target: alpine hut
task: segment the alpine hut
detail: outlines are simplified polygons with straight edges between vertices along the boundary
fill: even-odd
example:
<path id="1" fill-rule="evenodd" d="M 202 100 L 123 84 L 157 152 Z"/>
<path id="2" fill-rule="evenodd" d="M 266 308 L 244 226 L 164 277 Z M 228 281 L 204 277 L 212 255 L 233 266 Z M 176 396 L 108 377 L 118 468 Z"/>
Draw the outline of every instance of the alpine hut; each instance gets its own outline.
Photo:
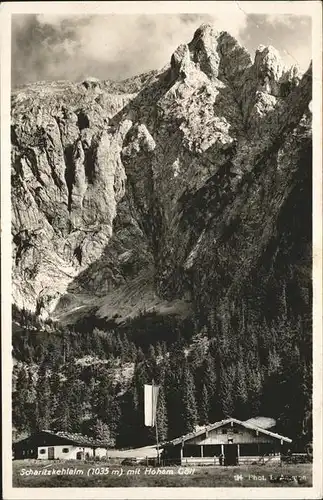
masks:
<path id="1" fill-rule="evenodd" d="M 196 431 L 177 438 L 163 444 L 162 460 L 166 463 L 174 462 L 183 465 L 231 465 L 264 463 L 268 461 L 275 462 L 280 461 L 281 455 L 288 444 L 292 442 L 290 438 L 283 436 L 271 431 L 257 426 L 249 422 L 244 422 L 234 418 L 230 418 L 214 423 Z"/>
<path id="2" fill-rule="evenodd" d="M 93 457 L 97 457 L 102 458 L 107 456 L 107 449 L 105 445 L 87 436 L 63 432 L 55 432 L 48 430 L 43 430 L 32 434 L 28 437 L 13 444 L 13 455 L 14 459 L 26 459 L 28 458 L 49 460 L 53 459 L 85 459 Z"/>

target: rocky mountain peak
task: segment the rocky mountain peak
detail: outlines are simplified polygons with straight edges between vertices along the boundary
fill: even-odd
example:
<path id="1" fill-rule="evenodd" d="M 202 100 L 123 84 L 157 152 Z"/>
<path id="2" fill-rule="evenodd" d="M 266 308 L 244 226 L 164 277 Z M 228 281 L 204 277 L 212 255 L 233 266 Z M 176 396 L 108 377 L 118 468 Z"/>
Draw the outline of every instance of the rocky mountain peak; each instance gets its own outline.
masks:
<path id="1" fill-rule="evenodd" d="M 218 75 L 219 56 L 217 50 L 217 41 L 219 34 L 210 24 L 203 24 L 195 33 L 193 39 L 188 46 L 190 51 L 192 61 L 210 78 L 216 78 Z"/>
<path id="2" fill-rule="evenodd" d="M 165 68 L 121 82 L 99 81 L 90 77 L 80 84 L 67 82 L 37 83 L 15 91 L 12 96 L 12 182 L 13 282 L 15 304 L 58 319 L 75 310 L 82 312 L 95 307 L 103 317 L 118 315 L 122 318 L 137 315 L 141 309 L 180 312 L 213 306 L 211 301 L 235 299 L 269 245 L 271 230 L 277 222 L 301 169 L 300 159 L 310 140 L 311 69 L 301 78 L 296 68 L 284 69 L 276 49 L 260 46 L 253 62 L 247 51 L 227 32 L 217 32 L 211 25 L 201 25 L 189 44 L 180 45 L 171 57 L 170 65 Z"/>
<path id="3" fill-rule="evenodd" d="M 194 34 L 193 36 L 193 40 L 195 40 L 212 37 L 216 39 L 219 34 L 219 31 L 215 29 L 215 27 L 210 23 L 202 23 L 197 29 Z"/>
<path id="4" fill-rule="evenodd" d="M 181 45 L 174 53 L 171 60 L 171 66 L 177 77 L 180 73 L 182 77 L 190 71 L 198 70 L 204 73 L 209 79 L 214 80 L 224 78 L 233 78 L 236 76 L 240 77 L 242 72 L 246 70 L 251 64 L 251 58 L 247 51 L 239 44 L 235 38 L 225 31 L 219 32 L 211 24 L 204 24 L 197 29 L 191 42 L 187 45 Z"/>
<path id="5" fill-rule="evenodd" d="M 278 52 L 274 47 L 270 46 L 266 46 L 260 45 L 256 51 L 255 56 L 255 63 L 254 61 L 255 72 L 260 84 L 266 91 L 266 92 L 279 97 L 279 87 L 278 83 L 282 76 L 285 68 Z"/>

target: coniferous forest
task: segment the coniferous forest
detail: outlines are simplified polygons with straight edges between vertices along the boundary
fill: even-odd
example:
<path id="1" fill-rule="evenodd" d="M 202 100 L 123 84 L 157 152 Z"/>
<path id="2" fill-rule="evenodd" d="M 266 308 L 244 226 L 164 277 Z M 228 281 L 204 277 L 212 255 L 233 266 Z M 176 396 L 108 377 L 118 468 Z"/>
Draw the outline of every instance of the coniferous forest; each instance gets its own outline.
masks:
<path id="1" fill-rule="evenodd" d="M 27 311 L 14 308 L 13 357 L 15 361 L 13 376 L 13 423 L 16 439 L 38 429 L 78 432 L 100 439 L 108 445 L 122 448 L 142 446 L 155 442 L 154 429 L 144 427 L 143 414 L 143 385 L 153 380 L 160 385 L 157 413 L 160 442 L 191 432 L 196 426 L 215 422 L 230 415 L 242 420 L 259 415 L 274 417 L 277 422 L 277 431 L 292 438 L 295 450 L 302 450 L 311 440 L 311 394 L 312 390 L 311 343 L 311 322 L 303 317 L 291 319 L 283 316 L 274 322 L 248 322 L 232 325 L 232 335 L 220 336 L 214 315 L 210 314 L 206 324 L 199 330 L 192 320 L 181 320 L 149 313 L 119 327 L 92 320 L 92 331 L 87 321 L 69 328 L 56 325 L 50 321 L 42 323 Z"/>
<path id="2" fill-rule="evenodd" d="M 312 441 L 312 186 L 312 65 L 303 74 L 294 66 L 287 68 L 274 47 L 262 45 L 251 54 L 230 34 L 203 22 L 185 44 L 186 35 L 161 68 L 119 81 L 110 80 L 110 63 L 103 81 L 84 74 L 80 81 L 51 81 L 56 73 L 13 89 L 11 108 L 11 194 L 13 331 L 12 336 L 13 376 L 12 416 L 15 441 L 39 429 L 80 433 L 117 448 L 140 447 L 155 443 L 155 430 L 144 426 L 144 384 L 153 381 L 160 386 L 157 414 L 159 440 L 164 442 L 230 416 L 244 421 L 256 416 L 276 419 L 275 432 L 292 439 L 294 452 L 303 452 Z M 46 35 L 43 44 L 30 39 L 31 33 L 42 33 L 37 21 L 34 31 L 28 23 L 29 47 L 50 46 Z M 118 64 L 127 69 L 128 59 L 121 60 L 117 49 Z"/>

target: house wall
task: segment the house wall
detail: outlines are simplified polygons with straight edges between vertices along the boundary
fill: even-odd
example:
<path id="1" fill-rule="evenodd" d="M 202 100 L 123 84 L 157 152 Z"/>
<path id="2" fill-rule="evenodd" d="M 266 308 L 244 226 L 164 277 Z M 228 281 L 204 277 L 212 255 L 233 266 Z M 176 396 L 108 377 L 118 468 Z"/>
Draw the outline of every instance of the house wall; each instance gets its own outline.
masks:
<path id="1" fill-rule="evenodd" d="M 28 459 L 37 458 L 37 447 L 29 448 L 19 448 L 17 447 L 13 452 L 14 459 Z"/>
<path id="2" fill-rule="evenodd" d="M 258 456 L 253 456 L 239 457 L 237 466 L 238 465 L 264 464 L 267 463 L 276 463 L 274 464 L 280 463 L 280 454 L 268 457 Z M 181 465 L 193 466 L 196 465 L 215 465 L 220 466 L 219 457 L 183 457 L 181 461 Z"/>
<path id="3" fill-rule="evenodd" d="M 253 443 L 241 444 L 237 443 L 239 456 L 261 456 L 271 454 L 276 454 L 280 452 L 281 448 L 277 443 L 271 442 L 273 443 Z M 232 445 L 187 445 L 185 444 L 183 448 L 183 456 L 188 457 L 210 457 L 219 456 L 226 451 L 226 447 Z"/>
<path id="4" fill-rule="evenodd" d="M 93 449 L 89 447 L 79 447 L 69 444 L 64 445 L 54 446 L 54 459 L 77 459 L 77 452 L 84 452 L 84 459 L 88 452 L 89 457 L 93 457 Z M 48 446 L 43 446 L 39 447 L 38 446 L 38 450 L 37 459 L 48 460 Z M 68 449 L 68 452 L 64 452 L 65 449 Z M 44 449 L 44 453 L 40 452 Z"/>
<path id="5" fill-rule="evenodd" d="M 93 446 L 79 446 L 71 439 L 52 433 L 49 431 L 39 431 L 20 441 L 13 444 L 13 451 L 14 459 L 22 459 L 33 458 L 41 460 L 48 460 L 49 455 L 48 452 L 49 448 L 54 448 L 54 459 L 77 459 L 77 452 L 83 452 L 84 454 L 83 458 L 92 458 L 94 455 L 100 458 L 105 457 L 107 454 L 106 448 L 102 447 L 97 447 L 94 452 Z M 68 451 L 63 451 L 63 449 Z"/>
<path id="6" fill-rule="evenodd" d="M 203 445 L 196 445 L 186 446 L 182 449 L 181 445 L 176 445 L 178 446 L 165 447 L 163 453 L 162 459 L 166 465 L 171 461 L 184 465 L 220 465 L 220 454 L 223 452 L 226 456 L 226 446 L 224 445 L 211 446 Z M 269 446 L 266 444 L 260 444 L 260 447 L 254 443 L 239 445 L 237 449 L 237 460 L 239 465 L 249 464 L 278 463 L 280 462 L 280 451 L 279 440 L 278 443 L 273 443 Z"/>
<path id="7" fill-rule="evenodd" d="M 185 444 L 213 445 L 220 444 L 227 444 L 232 440 L 231 442 L 236 443 L 244 444 L 253 443 L 271 443 L 278 442 L 280 445 L 280 441 L 266 434 L 258 433 L 254 430 L 244 428 L 236 425 L 232 426 L 228 426 L 222 427 L 209 431 L 207 435 L 204 433 L 189 440 L 185 441 Z"/>
<path id="8" fill-rule="evenodd" d="M 99 457 L 102 458 L 107 456 L 108 454 L 108 452 L 106 448 L 95 448 L 95 452 L 94 455 L 95 457 Z"/>
<path id="9" fill-rule="evenodd" d="M 184 440 L 185 435 L 182 442 L 180 437 L 164 447 L 163 456 L 164 461 L 178 461 L 183 465 L 220 465 L 220 455 L 223 465 L 250 464 L 272 462 L 279 462 L 284 443 L 280 436 L 276 437 L 265 433 L 260 430 L 247 428 L 240 423 L 232 421 L 213 429 L 206 431 L 196 436 Z"/>

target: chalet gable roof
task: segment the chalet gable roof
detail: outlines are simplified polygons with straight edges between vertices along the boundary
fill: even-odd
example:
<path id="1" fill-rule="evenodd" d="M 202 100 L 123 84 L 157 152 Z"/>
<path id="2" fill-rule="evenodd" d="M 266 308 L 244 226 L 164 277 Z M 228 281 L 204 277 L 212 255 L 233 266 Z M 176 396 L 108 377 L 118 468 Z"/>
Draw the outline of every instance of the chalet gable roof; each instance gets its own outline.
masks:
<path id="1" fill-rule="evenodd" d="M 244 422 L 234 418 L 230 416 L 230 418 L 217 422 L 216 422 L 194 432 L 189 433 L 180 437 L 174 439 L 164 444 L 169 444 L 176 445 L 189 440 L 196 437 L 204 434 L 213 430 L 224 426 L 231 423 L 235 423 L 244 427 L 248 429 L 257 431 L 260 433 L 271 436 L 271 437 L 291 443 L 293 441 L 289 438 L 262 428 L 250 423 Z"/>
<path id="2" fill-rule="evenodd" d="M 64 432 L 60 431 L 56 432 L 49 430 L 43 430 L 38 432 L 37 432 L 22 440 L 15 442 L 13 446 L 22 446 L 32 442 L 36 444 L 38 439 L 47 436 L 52 439 L 50 445 L 55 445 L 54 441 L 57 440 L 56 445 L 65 444 L 70 444 L 78 446 L 99 447 L 107 447 L 104 443 L 99 442 L 88 436 L 83 435 L 78 433 L 72 433 Z"/>

